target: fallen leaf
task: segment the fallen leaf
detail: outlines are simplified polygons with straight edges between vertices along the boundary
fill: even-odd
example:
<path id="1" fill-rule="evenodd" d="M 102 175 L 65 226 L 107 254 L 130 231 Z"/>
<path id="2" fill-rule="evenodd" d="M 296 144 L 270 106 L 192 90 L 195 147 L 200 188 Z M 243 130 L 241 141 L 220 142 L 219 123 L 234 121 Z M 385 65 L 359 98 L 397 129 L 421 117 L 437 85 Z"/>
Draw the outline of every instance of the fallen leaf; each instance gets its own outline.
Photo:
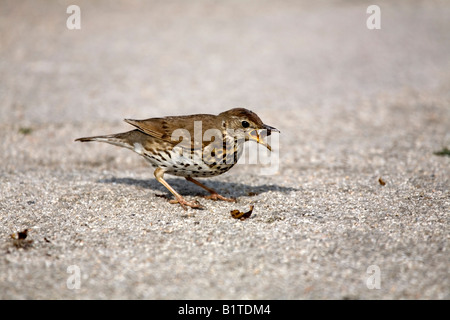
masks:
<path id="1" fill-rule="evenodd" d="M 27 238 L 29 229 L 25 229 L 22 231 L 17 232 L 17 236 L 15 233 L 10 235 L 11 238 L 14 239 L 19 240 L 23 240 Z"/>
<path id="2" fill-rule="evenodd" d="M 26 237 L 27 239 L 29 229 L 24 229 L 23 231 L 17 232 L 17 236 L 16 234 L 11 234 L 10 236 L 12 240 L 12 244 L 17 248 L 22 248 L 26 249 L 32 246 L 33 240 L 26 240 Z"/>
<path id="3" fill-rule="evenodd" d="M 230 212 L 232 217 L 236 219 L 244 220 L 250 217 L 254 208 L 253 204 L 252 206 L 251 204 L 250 209 L 248 212 L 242 212 L 236 209 Z"/>

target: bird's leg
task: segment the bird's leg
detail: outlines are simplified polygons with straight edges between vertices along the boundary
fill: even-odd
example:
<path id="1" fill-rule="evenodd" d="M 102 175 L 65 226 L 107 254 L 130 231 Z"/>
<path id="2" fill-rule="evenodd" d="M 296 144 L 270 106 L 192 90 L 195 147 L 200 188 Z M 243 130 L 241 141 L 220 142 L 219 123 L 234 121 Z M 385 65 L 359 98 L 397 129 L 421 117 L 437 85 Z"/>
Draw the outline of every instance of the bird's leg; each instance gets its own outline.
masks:
<path id="1" fill-rule="evenodd" d="M 155 177 L 156 177 L 157 181 L 164 185 L 175 197 L 177 199 L 168 201 L 171 203 L 178 203 L 182 206 L 184 210 L 187 210 L 186 206 L 189 206 L 193 208 L 203 208 L 197 201 L 191 202 L 186 201 L 182 196 L 178 193 L 163 179 L 164 171 L 163 169 L 159 168 L 157 168 L 154 173 Z"/>
<path id="2" fill-rule="evenodd" d="M 196 180 L 190 177 L 186 177 L 186 181 L 187 180 L 195 184 L 208 191 L 211 195 L 205 197 L 205 198 L 215 200 L 220 200 L 232 202 L 236 202 L 236 199 L 228 198 L 224 197 L 219 194 L 213 189 L 208 187 Z"/>

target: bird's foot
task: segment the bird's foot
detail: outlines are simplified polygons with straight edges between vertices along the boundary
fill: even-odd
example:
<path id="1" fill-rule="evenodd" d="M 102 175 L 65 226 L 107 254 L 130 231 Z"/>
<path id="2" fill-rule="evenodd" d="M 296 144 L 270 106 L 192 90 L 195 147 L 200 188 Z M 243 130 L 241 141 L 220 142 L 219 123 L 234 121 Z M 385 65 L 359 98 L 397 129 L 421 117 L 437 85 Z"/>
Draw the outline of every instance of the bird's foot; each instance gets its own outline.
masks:
<path id="1" fill-rule="evenodd" d="M 196 200 L 190 202 L 185 200 L 183 197 L 178 198 L 173 200 L 170 200 L 169 203 L 174 204 L 179 203 L 185 211 L 187 209 L 186 205 L 187 206 L 198 209 L 203 209 L 204 207 Z"/>

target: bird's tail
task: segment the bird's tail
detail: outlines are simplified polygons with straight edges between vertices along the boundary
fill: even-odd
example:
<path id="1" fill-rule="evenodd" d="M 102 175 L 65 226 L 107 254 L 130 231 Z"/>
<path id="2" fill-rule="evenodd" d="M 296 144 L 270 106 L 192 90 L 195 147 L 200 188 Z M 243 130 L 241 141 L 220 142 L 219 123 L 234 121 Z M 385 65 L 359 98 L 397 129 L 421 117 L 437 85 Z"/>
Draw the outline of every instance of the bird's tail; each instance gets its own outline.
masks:
<path id="1" fill-rule="evenodd" d="M 133 144 L 137 137 L 135 136 L 143 134 L 138 130 L 134 130 L 126 132 L 115 134 L 87 137 L 79 138 L 74 141 L 89 142 L 94 141 L 103 142 L 118 146 L 123 147 L 130 149 L 134 148 Z"/>

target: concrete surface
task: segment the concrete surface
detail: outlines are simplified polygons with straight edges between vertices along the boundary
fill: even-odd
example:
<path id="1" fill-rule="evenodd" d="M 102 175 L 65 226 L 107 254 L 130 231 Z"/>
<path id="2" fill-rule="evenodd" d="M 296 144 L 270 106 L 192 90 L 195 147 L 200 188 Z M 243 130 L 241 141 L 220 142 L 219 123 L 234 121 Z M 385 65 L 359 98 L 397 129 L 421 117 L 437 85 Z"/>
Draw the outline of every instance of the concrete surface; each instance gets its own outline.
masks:
<path id="1" fill-rule="evenodd" d="M 1 1 L 0 17 L 0 299 L 376 299 L 450 299 L 449 257 L 450 157 L 433 154 L 450 145 L 450 2 L 442 1 L 375 1 L 381 8 L 381 30 L 367 30 L 367 1 L 71 1 L 29 1 Z M 170 195 L 153 177 L 152 169 L 137 154 L 108 145 L 74 143 L 76 137 L 119 132 L 130 128 L 122 119 L 198 113 L 217 113 L 241 105 L 258 113 L 265 123 L 279 128 L 279 168 L 272 175 L 262 175 L 258 164 L 241 164 L 222 176 L 202 181 L 225 195 L 238 198 L 237 204 L 203 200 L 204 191 L 180 178 L 168 177 L 168 181 L 189 200 L 198 199 L 207 209 L 186 211 L 167 202 Z M 67 5 L 76 3 L 81 9 L 81 30 L 67 30 Z M 22 249 L 9 235 L 28 228 L 31 245 Z M 247 210 L 252 203 L 255 207 L 252 217 L 244 221 L 232 219 L 230 210 Z"/>

